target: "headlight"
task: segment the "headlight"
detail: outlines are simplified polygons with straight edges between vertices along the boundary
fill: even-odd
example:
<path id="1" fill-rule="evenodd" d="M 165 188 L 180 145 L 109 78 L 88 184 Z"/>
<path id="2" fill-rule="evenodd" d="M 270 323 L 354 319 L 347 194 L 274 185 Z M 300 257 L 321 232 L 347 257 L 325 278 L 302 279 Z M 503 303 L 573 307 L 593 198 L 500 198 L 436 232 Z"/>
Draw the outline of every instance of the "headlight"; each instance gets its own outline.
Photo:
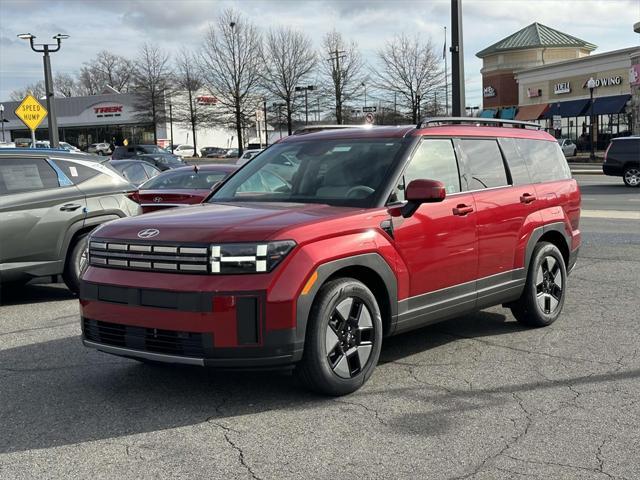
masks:
<path id="1" fill-rule="evenodd" d="M 272 271 L 286 256 L 296 245 L 294 241 L 288 240 L 283 241 L 254 243 L 243 243 L 212 245 L 210 248 L 211 258 L 210 256 L 211 273 L 216 274 L 229 274 L 262 273 Z"/>

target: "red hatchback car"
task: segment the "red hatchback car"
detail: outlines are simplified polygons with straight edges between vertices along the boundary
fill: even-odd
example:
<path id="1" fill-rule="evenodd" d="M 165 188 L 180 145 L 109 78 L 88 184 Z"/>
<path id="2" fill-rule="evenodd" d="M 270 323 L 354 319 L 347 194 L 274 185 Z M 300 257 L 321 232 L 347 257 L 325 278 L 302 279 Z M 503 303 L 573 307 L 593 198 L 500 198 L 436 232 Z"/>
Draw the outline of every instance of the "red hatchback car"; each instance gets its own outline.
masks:
<path id="1" fill-rule="evenodd" d="M 128 196 L 141 205 L 143 213 L 174 207 L 197 204 L 203 201 L 211 192 L 214 187 L 237 169 L 236 165 L 204 165 L 183 167 L 168 170 L 150 179 L 141 185 L 138 191 Z"/>
<path id="2" fill-rule="evenodd" d="M 114 221 L 91 232 L 88 267 L 83 275 L 80 297 L 84 345 L 109 353 L 149 361 L 239 368 L 292 367 L 306 386 L 325 394 L 340 395 L 355 391 L 369 378 L 377 364 L 383 338 L 497 304 L 509 306 L 518 322 L 535 327 L 548 326 L 560 316 L 566 296 L 568 273 L 575 264 L 580 242 L 580 193 L 556 140 L 530 123 L 463 118 L 426 120 L 415 126 L 340 129 L 293 135 L 270 147 L 226 179 L 204 204 Z M 289 180 L 278 186 L 256 180 L 274 172 Z"/>

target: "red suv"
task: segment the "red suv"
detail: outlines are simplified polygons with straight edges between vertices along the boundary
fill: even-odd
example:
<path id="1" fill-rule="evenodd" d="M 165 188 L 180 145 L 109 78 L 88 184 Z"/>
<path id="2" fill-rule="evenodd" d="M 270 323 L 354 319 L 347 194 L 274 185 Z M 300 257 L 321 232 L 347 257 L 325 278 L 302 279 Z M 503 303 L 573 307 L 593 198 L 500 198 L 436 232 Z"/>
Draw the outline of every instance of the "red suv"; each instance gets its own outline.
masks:
<path id="1" fill-rule="evenodd" d="M 556 140 L 533 124 L 469 118 L 428 120 L 414 126 L 339 129 L 293 135 L 272 146 L 228 177 L 203 204 L 114 221 L 93 230 L 89 244 L 89 265 L 83 275 L 80 297 L 84 345 L 104 352 L 154 362 L 169 362 L 230 368 L 292 367 L 306 385 L 325 394 L 340 395 L 355 391 L 371 376 L 379 357 L 383 338 L 497 304 L 509 306 L 518 322 L 537 328 L 556 321 L 565 301 L 568 273 L 575 263 L 580 243 L 580 193 Z"/>

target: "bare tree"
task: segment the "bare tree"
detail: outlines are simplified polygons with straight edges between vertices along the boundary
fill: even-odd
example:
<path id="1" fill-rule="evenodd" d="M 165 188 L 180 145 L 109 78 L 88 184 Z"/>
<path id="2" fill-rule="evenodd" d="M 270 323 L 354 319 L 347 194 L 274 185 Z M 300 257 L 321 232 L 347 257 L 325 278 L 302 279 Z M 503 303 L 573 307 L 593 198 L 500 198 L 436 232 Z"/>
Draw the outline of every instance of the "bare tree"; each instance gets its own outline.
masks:
<path id="1" fill-rule="evenodd" d="M 182 48 L 176 61 L 176 68 L 174 80 L 174 85 L 175 91 L 174 96 L 175 102 L 174 117 L 177 123 L 184 125 L 192 130 L 193 146 L 197 153 L 197 128 L 207 119 L 206 110 L 197 103 L 197 98 L 198 92 L 202 90 L 204 83 L 194 55 L 185 49 Z"/>
<path id="2" fill-rule="evenodd" d="M 169 67 L 169 55 L 157 47 L 145 43 L 140 50 L 136 63 L 136 68 L 132 71 L 133 90 L 137 95 L 137 99 L 134 103 L 134 108 L 139 119 L 146 121 L 151 120 L 153 127 L 154 143 L 157 143 L 157 125 L 166 119 L 166 114 L 164 102 L 170 86 L 171 71 Z"/>
<path id="3" fill-rule="evenodd" d="M 120 92 L 124 93 L 128 92 L 132 81 L 133 65 L 130 60 L 122 56 L 116 55 L 103 49 L 92 60 L 83 64 L 78 77 L 78 81 L 85 93 L 89 95 L 99 94 L 104 87 L 108 85 Z"/>
<path id="4" fill-rule="evenodd" d="M 23 89 L 14 90 L 10 94 L 10 99 L 14 101 L 21 101 L 26 95 L 30 94 L 38 99 L 43 97 L 46 95 L 44 82 L 42 80 L 28 85 Z"/>
<path id="5" fill-rule="evenodd" d="M 444 82 L 444 75 L 441 66 L 441 59 L 430 39 L 424 42 L 418 35 L 411 37 L 401 33 L 395 37 L 376 53 L 379 63 L 378 68 L 371 71 L 377 88 L 391 94 L 396 94 L 399 101 L 410 110 L 412 121 L 416 124 L 422 106 L 430 101 L 432 106 L 434 96 L 441 88 Z"/>
<path id="6" fill-rule="evenodd" d="M 325 58 L 320 64 L 322 74 L 328 81 L 328 87 L 332 90 L 335 101 L 335 108 L 336 120 L 338 124 L 343 124 L 343 104 L 356 96 L 361 87 L 364 64 L 356 42 L 347 43 L 339 32 L 334 30 L 325 35 L 322 46 L 322 51 Z"/>
<path id="7" fill-rule="evenodd" d="M 266 38 L 263 54 L 264 73 L 262 84 L 267 91 L 285 103 L 288 134 L 292 134 L 292 116 L 297 106 L 295 102 L 295 88 L 302 82 L 308 79 L 317 64 L 317 56 L 313 49 L 311 40 L 307 35 L 287 27 L 281 27 L 269 32 Z"/>
<path id="8" fill-rule="evenodd" d="M 65 97 L 71 97 L 79 95 L 79 90 L 78 85 L 76 79 L 72 75 L 65 73 L 57 73 L 54 78 L 54 88 L 56 96 Z"/>
<path id="9" fill-rule="evenodd" d="M 258 91 L 263 66 L 261 60 L 261 37 L 257 28 L 234 10 L 228 8 L 219 16 L 215 25 L 211 25 L 202 50 L 201 65 L 205 85 L 218 100 L 218 108 L 222 122 L 235 127 L 238 141 L 238 148 L 241 154 L 243 150 L 243 129 L 260 105 L 261 98 Z"/>

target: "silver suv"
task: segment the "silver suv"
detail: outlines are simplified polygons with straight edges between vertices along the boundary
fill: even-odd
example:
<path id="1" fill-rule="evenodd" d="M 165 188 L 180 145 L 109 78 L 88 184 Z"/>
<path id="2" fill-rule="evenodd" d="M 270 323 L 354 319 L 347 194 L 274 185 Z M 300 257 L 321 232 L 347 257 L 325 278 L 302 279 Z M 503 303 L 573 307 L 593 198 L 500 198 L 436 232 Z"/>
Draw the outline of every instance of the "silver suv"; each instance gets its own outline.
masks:
<path id="1" fill-rule="evenodd" d="M 0 283 L 24 283 L 32 278 L 62 274 L 64 281 L 72 292 L 78 292 L 78 279 L 84 263 L 87 234 L 97 226 L 111 220 L 141 213 L 139 205 L 126 196 L 136 189 L 108 165 L 103 165 L 98 157 L 82 157 L 68 152 L 43 149 L 0 149 Z"/>

